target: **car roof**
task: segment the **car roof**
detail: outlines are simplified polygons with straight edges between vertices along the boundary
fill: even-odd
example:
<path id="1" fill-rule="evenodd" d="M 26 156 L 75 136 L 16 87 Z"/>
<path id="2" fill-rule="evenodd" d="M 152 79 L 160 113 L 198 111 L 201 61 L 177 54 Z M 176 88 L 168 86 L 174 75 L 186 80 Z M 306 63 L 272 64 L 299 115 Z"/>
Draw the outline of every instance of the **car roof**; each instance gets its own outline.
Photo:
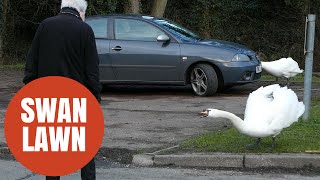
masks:
<path id="1" fill-rule="evenodd" d="M 109 14 L 105 15 L 95 15 L 86 17 L 86 19 L 92 19 L 102 17 L 100 18 L 115 17 L 121 17 L 125 18 L 140 19 L 149 20 L 158 19 L 167 20 L 167 19 L 154 16 L 149 15 L 135 14 Z"/>

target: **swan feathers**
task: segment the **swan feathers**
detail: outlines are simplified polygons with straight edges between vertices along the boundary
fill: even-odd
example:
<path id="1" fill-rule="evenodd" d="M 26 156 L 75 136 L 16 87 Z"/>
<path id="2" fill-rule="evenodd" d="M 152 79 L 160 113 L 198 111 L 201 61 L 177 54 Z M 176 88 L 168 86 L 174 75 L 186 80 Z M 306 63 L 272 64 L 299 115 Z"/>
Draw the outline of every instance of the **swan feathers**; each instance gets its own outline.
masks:
<path id="1" fill-rule="evenodd" d="M 210 108 L 200 113 L 203 117 L 222 118 L 229 119 L 237 130 L 242 133 L 251 137 L 259 138 L 258 139 L 257 143 L 260 143 L 260 138 L 271 136 L 273 137 L 273 143 L 272 148 L 274 145 L 275 138 L 283 129 L 288 127 L 299 119 L 305 111 L 305 106 L 303 102 L 299 102 L 298 98 L 294 91 L 285 87 L 280 87 L 279 84 L 275 84 L 264 87 L 261 87 L 249 94 L 247 101 L 245 112 L 243 120 L 232 113 L 225 111 Z"/>
<path id="2" fill-rule="evenodd" d="M 281 58 L 281 59 L 269 62 L 261 62 L 262 66 L 262 69 L 268 73 L 269 74 L 278 78 L 286 78 L 287 80 L 292 77 L 296 76 L 298 74 L 303 73 L 303 70 L 299 68 L 299 66 L 297 62 L 290 57 L 286 58 Z"/>

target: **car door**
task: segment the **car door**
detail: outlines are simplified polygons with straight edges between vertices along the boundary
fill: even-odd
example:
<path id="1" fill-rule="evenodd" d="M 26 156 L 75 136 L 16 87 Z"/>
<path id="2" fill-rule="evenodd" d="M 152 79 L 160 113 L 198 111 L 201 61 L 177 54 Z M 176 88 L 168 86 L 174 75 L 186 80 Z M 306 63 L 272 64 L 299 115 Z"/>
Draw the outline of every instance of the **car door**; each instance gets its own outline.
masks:
<path id="1" fill-rule="evenodd" d="M 118 81 L 128 81 L 151 82 L 174 82 L 178 81 L 180 70 L 180 47 L 178 43 L 173 41 L 169 42 L 158 42 L 157 37 L 165 32 L 152 24 L 138 19 L 114 18 L 114 39 L 110 43 L 110 52 L 113 66 L 115 71 L 116 77 Z"/>
<path id="2" fill-rule="evenodd" d="M 108 36 L 108 28 L 111 24 L 107 22 L 109 22 L 107 17 L 98 17 L 94 18 L 86 19 L 86 23 L 90 25 L 93 31 L 95 36 L 97 49 L 99 57 L 100 63 L 99 67 L 100 71 L 100 79 L 102 82 L 105 81 L 111 81 L 115 80 L 115 75 L 113 71 L 112 64 L 112 60 L 110 57 L 110 39 Z"/>

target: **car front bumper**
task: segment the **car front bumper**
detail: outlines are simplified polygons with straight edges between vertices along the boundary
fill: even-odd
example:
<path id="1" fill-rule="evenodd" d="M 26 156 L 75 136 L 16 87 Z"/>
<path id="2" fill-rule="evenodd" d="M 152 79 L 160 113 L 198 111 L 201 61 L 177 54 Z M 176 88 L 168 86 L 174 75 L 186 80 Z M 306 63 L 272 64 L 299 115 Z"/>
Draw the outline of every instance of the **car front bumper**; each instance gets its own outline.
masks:
<path id="1" fill-rule="evenodd" d="M 222 73 L 224 81 L 224 85 L 240 84 L 244 84 L 253 82 L 259 80 L 261 76 L 261 65 L 260 61 L 250 61 L 246 62 L 228 62 L 220 64 L 220 69 Z"/>

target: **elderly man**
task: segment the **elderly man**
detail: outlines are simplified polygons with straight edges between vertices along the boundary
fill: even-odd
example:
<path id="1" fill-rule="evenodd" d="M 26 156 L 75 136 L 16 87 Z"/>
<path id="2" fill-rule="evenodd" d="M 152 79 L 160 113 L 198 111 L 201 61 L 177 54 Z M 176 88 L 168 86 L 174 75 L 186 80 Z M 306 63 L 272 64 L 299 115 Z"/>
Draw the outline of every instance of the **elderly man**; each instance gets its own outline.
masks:
<path id="1" fill-rule="evenodd" d="M 61 11 L 57 16 L 46 19 L 41 23 L 37 31 L 33 40 L 32 45 L 28 53 L 23 82 L 26 84 L 38 78 L 48 76 L 61 76 L 73 79 L 81 83 L 89 89 L 99 102 L 101 101 L 100 94 L 101 86 L 99 82 L 99 61 L 95 41 L 94 34 L 90 26 L 83 22 L 87 6 L 87 2 L 84 0 L 62 0 L 61 7 Z M 81 169 L 81 177 L 86 180 L 95 179 L 95 163 L 93 158 L 86 166 Z M 48 177 L 45 179 L 60 179 L 60 177 Z M 61 165 L 64 165 L 63 161 Z"/>

